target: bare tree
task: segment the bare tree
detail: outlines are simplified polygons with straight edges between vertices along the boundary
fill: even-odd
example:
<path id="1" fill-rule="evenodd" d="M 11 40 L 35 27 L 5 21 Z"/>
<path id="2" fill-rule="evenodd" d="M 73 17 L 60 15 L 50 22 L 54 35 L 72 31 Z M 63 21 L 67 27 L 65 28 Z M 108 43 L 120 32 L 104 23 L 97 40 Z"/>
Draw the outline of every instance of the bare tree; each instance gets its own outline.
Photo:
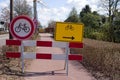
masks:
<path id="1" fill-rule="evenodd" d="M 14 3 L 14 10 L 17 15 L 29 15 L 27 16 L 32 17 L 32 7 L 28 4 L 26 0 L 15 0 Z"/>
<path id="2" fill-rule="evenodd" d="M 119 9 L 120 11 L 120 0 L 101 0 L 102 8 L 103 8 L 107 11 L 109 18 L 109 22 L 112 22 L 113 18 L 115 17 L 117 12 L 118 12 Z"/>
<path id="3" fill-rule="evenodd" d="M 9 16 L 10 12 L 10 11 L 8 7 L 6 7 L 1 10 L 0 20 L 7 22 L 11 21 L 10 20 L 10 14 Z"/>
<path id="4" fill-rule="evenodd" d="M 115 18 L 116 18 L 118 11 L 119 13 L 120 7 L 120 0 L 101 0 L 102 6 L 107 12 L 108 14 L 109 30 L 109 33 L 108 34 L 110 39 L 109 40 L 113 42 L 115 41 L 114 34 L 114 28 L 113 23 Z"/>
<path id="5" fill-rule="evenodd" d="M 49 20 L 48 27 L 51 28 L 55 28 L 56 24 L 56 22 L 52 20 L 50 22 Z"/>
<path id="6" fill-rule="evenodd" d="M 32 7 L 28 4 L 26 0 L 14 0 L 14 13 L 13 11 L 14 17 L 20 15 L 29 15 L 27 16 L 32 17 Z M 3 21 L 10 22 L 9 19 L 10 21 L 10 17 L 9 13 L 10 15 L 10 11 L 9 7 L 6 7 L 1 10 L 0 19 Z"/>

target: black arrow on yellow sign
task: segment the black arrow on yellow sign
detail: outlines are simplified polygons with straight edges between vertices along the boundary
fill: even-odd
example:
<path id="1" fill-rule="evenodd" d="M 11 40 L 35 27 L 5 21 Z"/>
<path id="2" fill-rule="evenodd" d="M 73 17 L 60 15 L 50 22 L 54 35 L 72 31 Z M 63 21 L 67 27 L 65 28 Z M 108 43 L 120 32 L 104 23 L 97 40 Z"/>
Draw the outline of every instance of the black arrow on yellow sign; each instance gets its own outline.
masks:
<path id="1" fill-rule="evenodd" d="M 72 35 L 72 37 L 64 37 L 62 38 L 74 40 L 75 39 Z"/>

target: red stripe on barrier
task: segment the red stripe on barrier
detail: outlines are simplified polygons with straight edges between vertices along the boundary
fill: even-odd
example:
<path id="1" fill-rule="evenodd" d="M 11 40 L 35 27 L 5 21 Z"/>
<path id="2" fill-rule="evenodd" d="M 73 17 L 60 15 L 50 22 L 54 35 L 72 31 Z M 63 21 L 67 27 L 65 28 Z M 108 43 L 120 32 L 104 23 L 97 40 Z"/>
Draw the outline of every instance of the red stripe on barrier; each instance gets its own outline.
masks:
<path id="1" fill-rule="evenodd" d="M 69 55 L 68 59 L 71 60 L 80 60 L 80 61 L 84 58 L 80 55 Z"/>
<path id="2" fill-rule="evenodd" d="M 21 41 L 19 40 L 6 40 L 6 45 L 19 45 L 17 46 L 21 45 Z"/>
<path id="3" fill-rule="evenodd" d="M 48 47 L 52 47 L 52 42 L 50 41 L 37 41 L 37 46 L 41 46 Z"/>
<path id="4" fill-rule="evenodd" d="M 52 57 L 52 55 L 50 54 L 41 54 L 37 53 L 36 55 L 36 59 L 51 59 Z"/>
<path id="5" fill-rule="evenodd" d="M 6 52 L 6 57 L 9 58 L 20 58 L 21 57 L 21 53 L 17 52 Z"/>
<path id="6" fill-rule="evenodd" d="M 83 43 L 70 42 L 69 44 L 69 48 L 83 48 Z"/>

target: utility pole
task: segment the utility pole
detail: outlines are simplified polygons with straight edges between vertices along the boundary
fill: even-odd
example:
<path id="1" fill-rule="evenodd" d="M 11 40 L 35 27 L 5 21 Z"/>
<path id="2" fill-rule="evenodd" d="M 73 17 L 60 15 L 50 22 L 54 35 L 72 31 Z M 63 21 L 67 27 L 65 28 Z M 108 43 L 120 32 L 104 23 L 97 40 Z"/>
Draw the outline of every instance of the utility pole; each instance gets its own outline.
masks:
<path id="1" fill-rule="evenodd" d="M 38 21 L 37 14 L 37 0 L 33 0 L 34 12 L 34 17 L 36 29 L 35 32 L 38 33 L 38 29 L 37 25 Z"/>
<path id="2" fill-rule="evenodd" d="M 13 17 L 13 0 L 10 0 L 10 23 L 12 21 Z M 9 30 L 9 39 L 13 39 L 13 37 L 10 32 Z M 9 26 L 10 26 L 10 25 L 9 24 Z"/>
<path id="3" fill-rule="evenodd" d="M 38 0 L 33 0 L 34 4 L 33 2 L 34 10 L 34 17 L 36 20 L 37 16 L 37 2 L 36 1 Z"/>

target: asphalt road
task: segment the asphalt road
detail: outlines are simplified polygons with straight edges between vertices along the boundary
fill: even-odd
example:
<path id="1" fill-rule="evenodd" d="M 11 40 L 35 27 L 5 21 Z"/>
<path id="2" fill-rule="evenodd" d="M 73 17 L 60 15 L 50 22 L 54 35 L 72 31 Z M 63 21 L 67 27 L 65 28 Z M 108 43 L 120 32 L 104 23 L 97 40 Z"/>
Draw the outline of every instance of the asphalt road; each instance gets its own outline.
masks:
<path id="1" fill-rule="evenodd" d="M 25 71 L 25 80 L 97 80 L 88 72 L 87 71 L 78 61 L 69 61 L 69 73 L 67 77 L 66 72 L 66 70 L 64 70 L 65 61 L 63 60 L 64 61 L 52 60 L 36 60 L 36 59 L 32 61 L 30 66 L 28 66 L 28 67 Z M 36 52 L 47 52 L 45 53 L 49 52 L 58 54 L 58 53 L 60 54 L 64 54 L 64 50 L 59 48 L 52 48 L 38 47 L 36 50 Z M 43 33 L 39 35 L 41 36 L 40 39 L 40 40 L 49 41 L 53 41 L 53 40 L 50 36 L 50 34 L 47 34 Z M 53 75 L 52 76 L 51 71 L 55 71 L 55 74 Z"/>
<path id="2" fill-rule="evenodd" d="M 0 35 L 0 47 L 4 45 L 5 45 L 6 39 L 9 39 L 9 34 L 4 34 Z"/>

